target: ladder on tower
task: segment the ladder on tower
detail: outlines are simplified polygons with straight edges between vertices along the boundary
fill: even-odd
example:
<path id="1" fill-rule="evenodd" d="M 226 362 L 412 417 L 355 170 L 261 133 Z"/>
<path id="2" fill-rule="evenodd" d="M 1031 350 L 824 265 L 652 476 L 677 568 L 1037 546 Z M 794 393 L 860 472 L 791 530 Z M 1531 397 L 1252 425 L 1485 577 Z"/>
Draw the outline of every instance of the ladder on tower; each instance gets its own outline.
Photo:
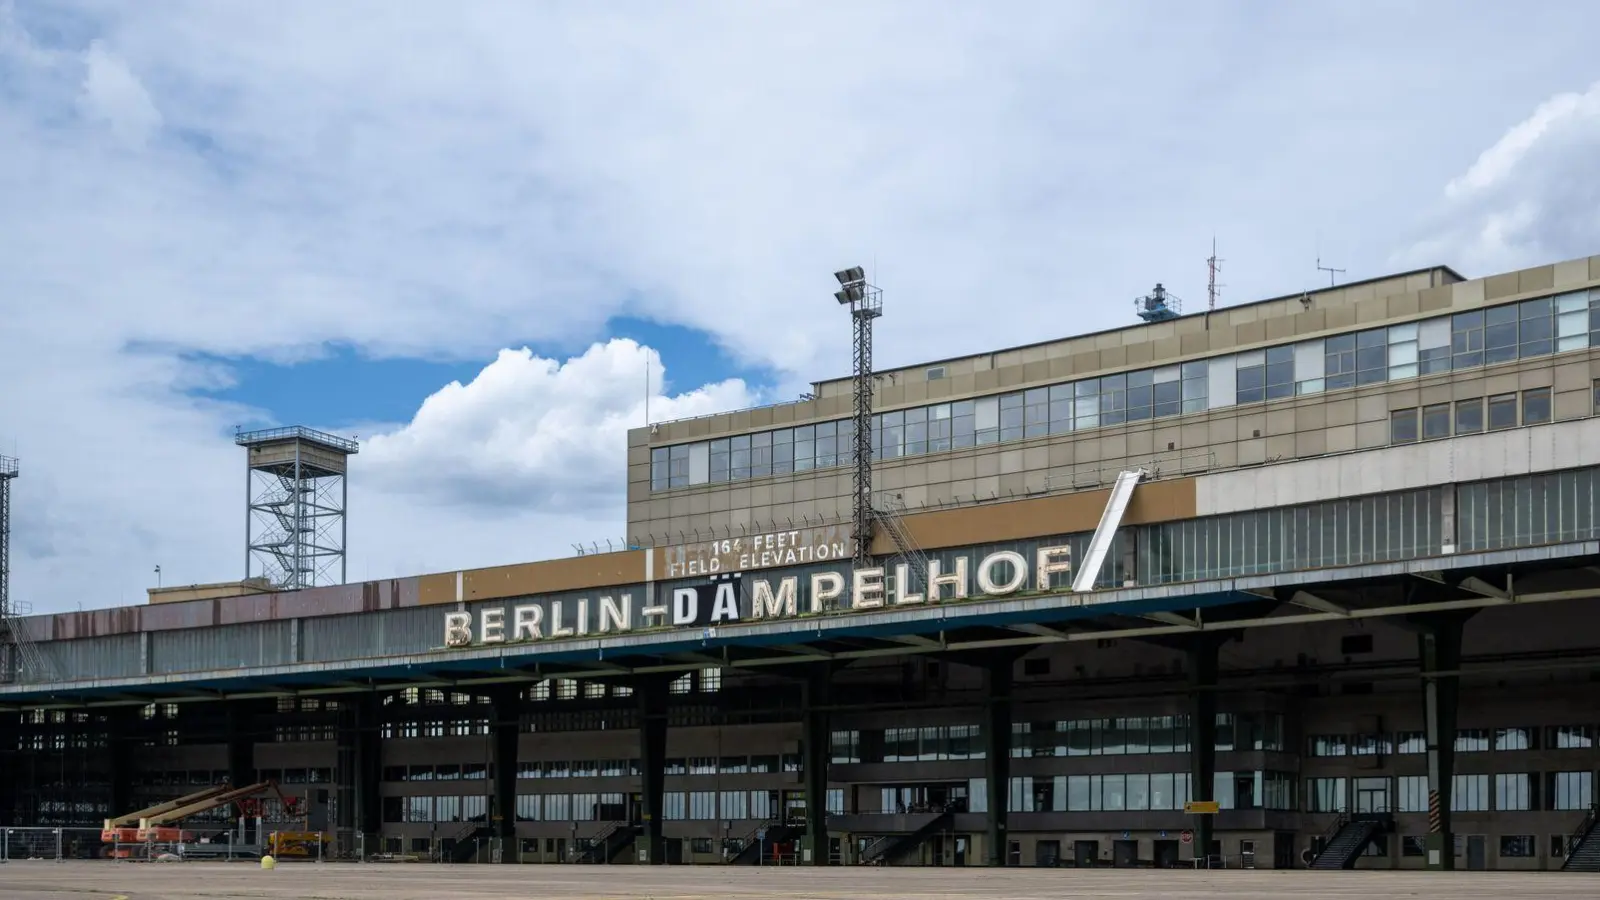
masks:
<path id="1" fill-rule="evenodd" d="M 896 500 L 887 499 L 875 508 L 875 519 L 890 536 L 895 546 L 896 575 L 898 579 L 897 566 L 903 564 L 907 566 L 907 584 L 902 585 L 897 582 L 895 588 L 901 596 L 909 593 L 917 582 L 927 585 L 928 557 L 909 535 L 899 514 L 899 509 L 903 509 L 903 504 Z"/>
<path id="2" fill-rule="evenodd" d="M 1114 483 L 1104 511 L 1074 578 L 1072 588 L 1074 592 L 1085 592 L 1093 590 L 1106 557 L 1137 486 L 1148 474 L 1144 468 L 1121 471 Z"/>

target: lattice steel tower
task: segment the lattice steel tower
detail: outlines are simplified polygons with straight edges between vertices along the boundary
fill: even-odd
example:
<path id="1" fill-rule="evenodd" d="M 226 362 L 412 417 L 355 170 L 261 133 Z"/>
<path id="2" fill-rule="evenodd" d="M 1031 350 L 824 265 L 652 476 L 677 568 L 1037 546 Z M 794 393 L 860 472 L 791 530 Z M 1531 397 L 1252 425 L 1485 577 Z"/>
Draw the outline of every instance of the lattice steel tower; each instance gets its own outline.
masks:
<path id="1" fill-rule="evenodd" d="M 873 437 L 872 432 L 873 369 L 872 352 L 873 320 L 882 315 L 881 290 L 868 283 L 863 267 L 854 266 L 834 273 L 841 289 L 834 294 L 838 302 L 850 308 L 854 335 L 853 364 L 853 419 L 854 429 L 852 453 L 853 531 L 855 543 L 853 563 L 856 568 L 871 566 L 871 544 L 875 517 L 872 494 Z"/>
<path id="2" fill-rule="evenodd" d="M 21 473 L 17 458 L 0 456 L 0 683 L 6 683 L 14 680 L 21 662 L 17 636 L 13 629 L 12 620 L 19 613 L 13 606 L 9 593 L 9 560 L 11 483 Z"/>
<path id="3" fill-rule="evenodd" d="M 247 544 L 245 577 L 263 576 L 276 588 L 290 590 L 346 582 L 347 480 L 348 457 L 358 452 L 358 442 L 300 426 L 237 433 L 235 443 L 247 449 Z"/>

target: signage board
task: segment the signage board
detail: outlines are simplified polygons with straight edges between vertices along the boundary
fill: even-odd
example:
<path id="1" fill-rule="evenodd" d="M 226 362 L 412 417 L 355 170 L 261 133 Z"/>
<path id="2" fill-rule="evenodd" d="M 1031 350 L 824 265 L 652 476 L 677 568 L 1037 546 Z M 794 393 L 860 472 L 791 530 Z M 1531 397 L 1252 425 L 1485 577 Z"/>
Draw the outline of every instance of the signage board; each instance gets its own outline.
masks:
<path id="1" fill-rule="evenodd" d="M 852 528 L 846 524 L 796 529 L 679 545 L 662 549 L 663 566 L 657 569 L 657 578 L 673 579 L 846 560 L 852 557 Z"/>
<path id="2" fill-rule="evenodd" d="M 1186 814 L 1201 815 L 1214 815 L 1218 813 L 1220 808 L 1218 801 L 1189 801 L 1185 803 L 1184 810 Z"/>
<path id="3" fill-rule="evenodd" d="M 1190 844 L 1193 840 L 1193 832 L 1185 830 L 1187 831 L 1182 832 L 1180 836 L 1180 841 L 1184 844 Z"/>
<path id="4" fill-rule="evenodd" d="M 1001 597 L 1021 593 L 1057 590 L 1072 571 L 1071 548 L 1067 544 L 1028 546 L 1027 551 L 1001 550 L 983 554 L 928 558 L 925 578 L 912 578 L 907 563 L 851 569 L 847 541 L 839 541 L 826 551 L 829 556 L 842 547 L 846 557 L 833 567 L 816 567 L 816 546 L 809 551 L 813 562 L 805 573 L 723 571 L 690 578 L 610 590 L 592 596 L 530 599 L 518 602 L 483 603 L 443 613 L 444 645 L 452 648 L 622 634 L 644 629 L 671 628 L 709 630 L 745 622 L 790 619 L 827 612 L 850 612 Z M 722 566 L 729 560 L 764 563 L 767 553 L 802 554 L 809 545 L 794 542 L 792 532 L 786 547 L 750 547 L 694 557 L 698 564 Z"/>

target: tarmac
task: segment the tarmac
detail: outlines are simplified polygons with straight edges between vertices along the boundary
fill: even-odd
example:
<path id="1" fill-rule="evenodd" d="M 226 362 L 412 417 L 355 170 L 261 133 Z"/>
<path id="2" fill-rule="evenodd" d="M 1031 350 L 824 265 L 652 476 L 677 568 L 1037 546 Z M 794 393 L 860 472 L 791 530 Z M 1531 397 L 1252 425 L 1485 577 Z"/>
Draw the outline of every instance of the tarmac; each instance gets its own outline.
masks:
<path id="1" fill-rule="evenodd" d="M 787 900 L 870 900 L 894 898 L 925 900 L 1036 900 L 1063 898 L 1115 898 L 1119 900 L 1280 900 L 1296 896 L 1311 900 L 1383 900 L 1387 898 L 1469 900 L 1502 900 L 1507 896 L 1592 899 L 1600 894 L 1600 876 L 1562 873 L 1422 872 L 1349 871 L 1331 872 L 1246 870 L 1212 871 L 849 867 L 845 868 L 565 866 L 285 863 L 270 871 L 248 863 L 151 863 L 14 861 L 0 866 L 0 900 L 407 900 L 533 898 L 560 900 L 686 900 L 780 898 Z"/>

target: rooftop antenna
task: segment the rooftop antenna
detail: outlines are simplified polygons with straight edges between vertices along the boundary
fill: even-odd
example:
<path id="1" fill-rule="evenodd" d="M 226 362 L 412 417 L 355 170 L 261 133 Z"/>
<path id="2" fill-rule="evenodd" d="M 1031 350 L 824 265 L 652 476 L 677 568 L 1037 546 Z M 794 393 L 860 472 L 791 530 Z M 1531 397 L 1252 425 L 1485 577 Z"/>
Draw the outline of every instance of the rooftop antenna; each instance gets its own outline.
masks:
<path id="1" fill-rule="evenodd" d="M 1212 251 L 1207 260 L 1208 268 L 1208 306 L 1204 324 L 1209 328 L 1209 315 L 1215 311 L 1221 287 L 1225 286 L 1217 282 L 1217 276 L 1220 270 L 1220 265 L 1223 261 L 1217 254 L 1217 243 L 1214 235 L 1212 241 Z"/>
<path id="2" fill-rule="evenodd" d="M 1337 274 L 1342 274 L 1347 271 L 1343 268 L 1336 268 L 1322 265 L 1320 259 L 1320 254 L 1316 262 L 1317 270 L 1329 273 L 1330 281 L 1330 287 L 1335 287 Z"/>

